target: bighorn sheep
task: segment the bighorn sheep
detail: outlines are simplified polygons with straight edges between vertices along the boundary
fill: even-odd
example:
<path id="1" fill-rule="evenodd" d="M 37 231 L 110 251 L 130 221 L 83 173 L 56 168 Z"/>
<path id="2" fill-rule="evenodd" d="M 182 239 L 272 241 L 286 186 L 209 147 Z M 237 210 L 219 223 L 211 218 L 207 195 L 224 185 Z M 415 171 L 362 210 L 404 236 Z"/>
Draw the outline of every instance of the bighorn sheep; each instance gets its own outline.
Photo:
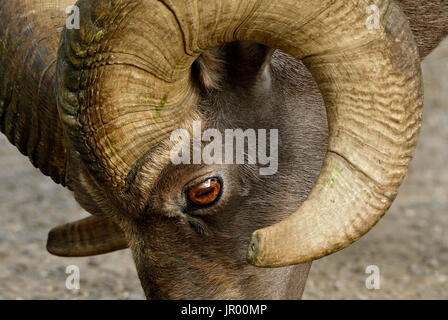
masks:
<path id="1" fill-rule="evenodd" d="M 77 200 L 93 217 L 52 229 L 48 239 L 48 251 L 62 256 L 87 256 L 130 247 L 147 298 L 300 298 L 312 261 L 348 246 L 375 225 L 392 203 L 412 157 L 422 119 L 422 81 L 419 60 L 428 54 L 448 32 L 448 2 L 443 0 L 277 0 L 80 0 L 76 4 L 80 11 L 80 29 L 65 28 L 65 8 L 73 4 L 71 0 L 1 0 L 0 5 L 0 128 L 10 141 L 46 175 L 72 190 Z M 278 173 L 271 175 L 259 175 L 259 164 L 173 164 L 169 154 L 176 142 L 169 138 L 176 128 L 193 132 L 193 121 L 199 121 L 204 129 L 278 129 Z M 378 10 L 378 27 L 366 27 L 366 8 L 374 4 Z"/>

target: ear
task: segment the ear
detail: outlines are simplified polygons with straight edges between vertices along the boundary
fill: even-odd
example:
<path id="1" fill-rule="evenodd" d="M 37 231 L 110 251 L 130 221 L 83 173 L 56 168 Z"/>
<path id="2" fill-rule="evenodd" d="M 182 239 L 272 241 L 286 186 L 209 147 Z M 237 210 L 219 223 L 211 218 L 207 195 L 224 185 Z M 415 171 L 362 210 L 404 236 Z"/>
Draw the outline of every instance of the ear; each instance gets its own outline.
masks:
<path id="1" fill-rule="evenodd" d="M 122 230 L 112 218 L 104 218 L 92 216 L 81 220 L 56 227 L 51 230 L 48 235 L 47 246 L 47 250 L 54 255 L 66 257 L 82 257 L 103 254 L 128 248 L 128 243 Z"/>
<path id="2" fill-rule="evenodd" d="M 200 84 L 207 89 L 223 89 L 224 87 L 241 86 L 251 86 L 258 82 L 263 81 L 268 75 L 268 69 L 270 60 L 272 55 L 275 50 L 260 44 L 249 42 L 234 42 L 223 46 L 206 51 L 199 57 L 195 64 L 195 69 L 197 73 Z"/>
<path id="3" fill-rule="evenodd" d="M 225 49 L 226 51 L 226 60 L 228 63 L 228 79 L 230 83 L 245 86 L 243 85 L 251 86 L 258 82 L 266 80 L 265 78 L 269 76 L 269 71 L 268 73 L 271 57 L 275 50 L 260 44 L 249 42 L 235 42 L 227 45 Z"/>
<path id="4" fill-rule="evenodd" d="M 418 45 L 421 59 L 427 56 L 448 34 L 448 1 L 444 0 L 396 0 L 401 8 L 407 16 L 416 41 Z"/>

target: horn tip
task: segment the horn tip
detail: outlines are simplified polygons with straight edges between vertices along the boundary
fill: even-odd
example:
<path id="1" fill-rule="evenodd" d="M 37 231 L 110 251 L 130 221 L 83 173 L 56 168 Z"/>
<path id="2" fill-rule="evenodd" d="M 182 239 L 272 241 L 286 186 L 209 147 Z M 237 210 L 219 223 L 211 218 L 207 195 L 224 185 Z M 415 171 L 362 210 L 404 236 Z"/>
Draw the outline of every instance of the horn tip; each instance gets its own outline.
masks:
<path id="1" fill-rule="evenodd" d="M 57 235 L 58 227 L 51 229 L 48 234 L 47 239 L 46 248 L 49 253 L 56 256 L 66 257 L 67 256 L 67 252 L 62 248 L 58 245 L 58 240 L 57 242 L 58 237 Z"/>
<path id="2" fill-rule="evenodd" d="M 263 242 L 262 238 L 261 230 L 257 230 L 252 234 L 247 253 L 247 262 L 257 267 L 274 267 L 279 266 L 274 263 L 269 255 L 266 254 L 266 250 L 263 250 Z"/>

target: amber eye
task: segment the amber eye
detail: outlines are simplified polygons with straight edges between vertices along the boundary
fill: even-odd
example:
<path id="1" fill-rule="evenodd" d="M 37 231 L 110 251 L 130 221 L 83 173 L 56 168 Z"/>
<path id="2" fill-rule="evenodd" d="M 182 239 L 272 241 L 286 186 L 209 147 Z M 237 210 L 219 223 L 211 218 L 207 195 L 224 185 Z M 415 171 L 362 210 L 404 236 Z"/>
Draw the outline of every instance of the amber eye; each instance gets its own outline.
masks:
<path id="1" fill-rule="evenodd" d="M 217 178 L 209 178 L 203 182 L 189 188 L 187 192 L 188 200 L 197 205 L 207 205 L 211 204 L 216 201 L 220 193 L 221 189 L 221 181 Z"/>

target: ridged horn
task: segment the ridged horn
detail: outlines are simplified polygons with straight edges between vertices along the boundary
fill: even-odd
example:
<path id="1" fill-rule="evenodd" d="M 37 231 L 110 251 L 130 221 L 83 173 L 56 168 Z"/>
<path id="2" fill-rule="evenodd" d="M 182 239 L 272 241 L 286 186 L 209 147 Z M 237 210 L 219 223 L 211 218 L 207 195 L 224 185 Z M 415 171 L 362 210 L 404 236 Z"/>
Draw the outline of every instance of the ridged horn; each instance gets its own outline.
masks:
<path id="1" fill-rule="evenodd" d="M 0 4 L 0 129 L 15 146 L 19 149 L 21 153 L 29 157 L 33 165 L 49 176 L 57 183 L 65 184 L 66 148 L 61 123 L 59 119 L 56 103 L 55 76 L 57 55 L 57 51 L 66 18 L 65 9 L 74 2 L 71 0 L 56 1 L 44 0 L 25 0 L 21 1 L 3 0 Z"/>
<path id="2" fill-rule="evenodd" d="M 418 51 L 406 18 L 394 2 L 386 0 L 180 0 L 126 0 L 94 1 L 80 0 L 78 4 L 81 10 L 81 29 L 64 31 L 58 59 L 58 106 L 66 134 L 93 176 L 118 194 L 132 183 L 133 169 L 155 145 L 168 138 L 172 130 L 187 123 L 195 112 L 200 93 L 191 80 L 191 65 L 203 50 L 234 41 L 251 41 L 282 50 L 303 61 L 318 84 L 326 105 L 329 124 L 329 146 L 320 177 L 308 198 L 298 210 L 282 223 L 254 232 L 248 253 L 248 261 L 258 266 L 281 266 L 313 260 L 345 247 L 368 231 L 389 208 L 405 175 L 416 144 L 422 117 L 422 81 Z M 368 28 L 366 8 L 376 4 L 380 18 L 377 28 Z"/>
<path id="3" fill-rule="evenodd" d="M 110 218 L 92 216 L 81 220 L 53 228 L 48 235 L 47 246 L 47 250 L 54 255 L 66 257 L 82 257 L 103 254 L 128 248 L 128 244 L 120 227 Z"/>

